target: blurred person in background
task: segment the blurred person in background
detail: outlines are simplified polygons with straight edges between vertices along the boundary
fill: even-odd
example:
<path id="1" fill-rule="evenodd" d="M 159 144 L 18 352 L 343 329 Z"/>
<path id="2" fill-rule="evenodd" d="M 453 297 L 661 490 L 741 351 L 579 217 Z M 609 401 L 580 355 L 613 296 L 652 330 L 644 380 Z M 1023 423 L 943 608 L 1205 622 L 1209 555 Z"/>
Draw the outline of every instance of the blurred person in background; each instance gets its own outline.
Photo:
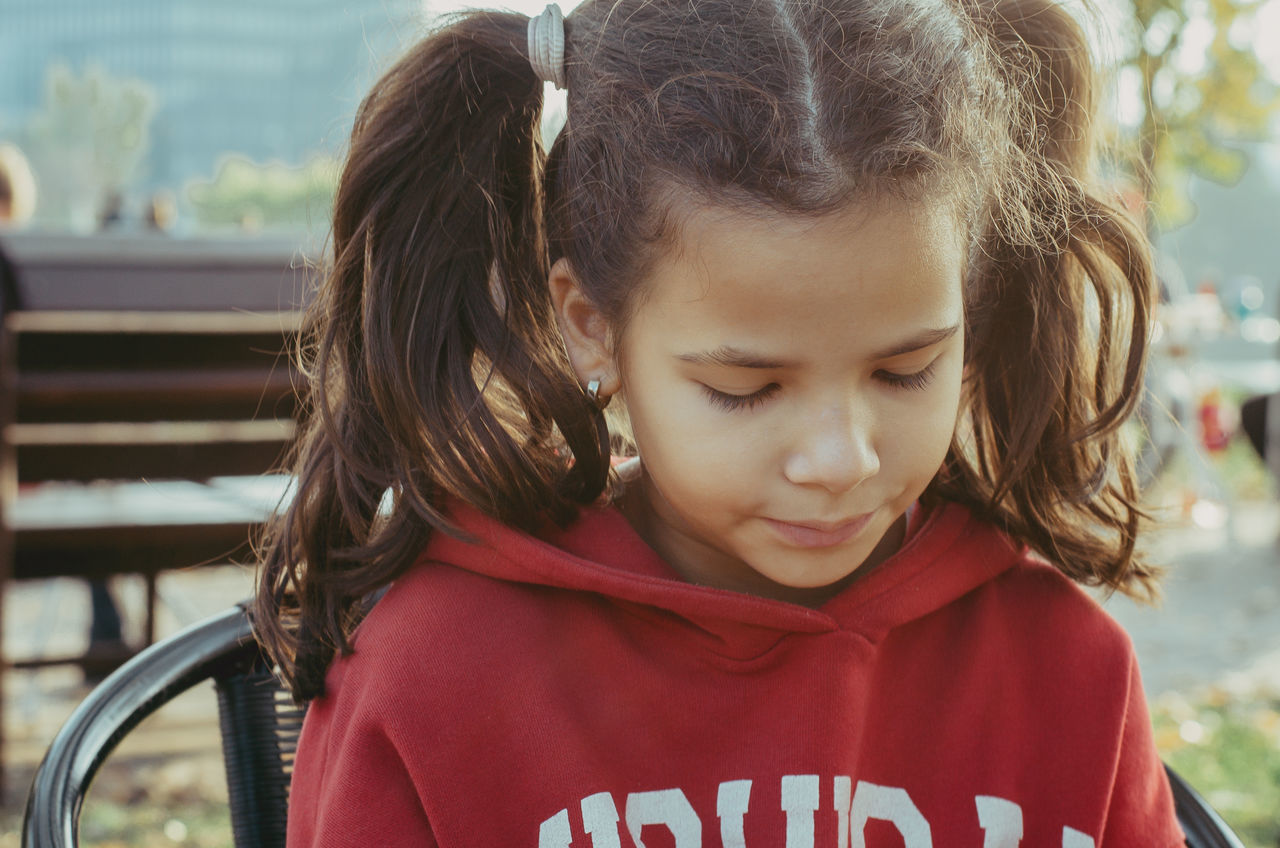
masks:
<path id="1" fill-rule="evenodd" d="M 26 158 L 16 146 L 8 143 L 0 143 L 0 233 L 24 225 L 34 212 L 36 197 L 35 179 Z M 0 321 L 10 311 L 20 308 L 20 296 L 16 271 L 0 244 Z"/>
<path id="2" fill-rule="evenodd" d="M 166 190 L 161 190 L 152 194 L 147 203 L 144 216 L 144 222 L 147 230 L 154 233 L 167 234 L 172 230 L 177 218 L 177 203 L 173 193 Z"/>
<path id="3" fill-rule="evenodd" d="M 0 143 L 0 230 L 23 226 L 32 216 L 36 203 L 36 186 L 34 176 L 26 158 L 17 147 L 9 143 Z"/>
<path id="4" fill-rule="evenodd" d="M 1280 392 L 1254 396 L 1245 401 L 1241 408 L 1241 426 L 1251 445 L 1276 479 L 1280 481 Z"/>

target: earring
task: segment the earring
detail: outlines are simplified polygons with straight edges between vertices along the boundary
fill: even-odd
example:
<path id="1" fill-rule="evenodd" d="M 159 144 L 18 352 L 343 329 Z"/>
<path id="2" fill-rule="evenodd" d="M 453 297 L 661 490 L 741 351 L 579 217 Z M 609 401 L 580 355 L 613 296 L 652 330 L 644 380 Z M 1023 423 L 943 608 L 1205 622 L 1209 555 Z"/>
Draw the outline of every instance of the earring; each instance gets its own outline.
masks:
<path id="1" fill-rule="evenodd" d="M 600 379 L 590 379 L 588 383 L 585 392 L 595 408 L 594 418 L 601 455 L 607 464 L 611 459 L 611 443 L 606 416 L 604 410 L 612 397 L 605 397 L 602 402 L 599 395 L 601 384 Z"/>
<path id="2" fill-rule="evenodd" d="M 599 409 L 603 409 L 608 406 L 612 396 L 605 397 L 602 402 L 599 396 L 601 385 L 600 379 L 590 379 L 586 388 L 586 394 Z"/>

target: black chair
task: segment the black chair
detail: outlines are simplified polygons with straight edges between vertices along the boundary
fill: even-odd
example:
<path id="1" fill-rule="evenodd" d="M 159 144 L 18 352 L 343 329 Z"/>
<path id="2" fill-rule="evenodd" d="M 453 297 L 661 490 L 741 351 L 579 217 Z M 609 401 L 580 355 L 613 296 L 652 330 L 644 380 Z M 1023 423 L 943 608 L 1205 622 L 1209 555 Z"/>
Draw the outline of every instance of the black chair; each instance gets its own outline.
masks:
<path id="1" fill-rule="evenodd" d="M 277 681 L 253 637 L 246 609 L 238 605 L 151 646 L 113 673 L 80 704 L 55 737 L 36 772 L 27 801 L 22 834 L 23 848 L 70 848 L 79 844 L 78 827 L 83 800 L 100 766 L 123 737 L 164 704 L 204 680 L 211 679 L 216 687 L 234 843 L 239 848 L 284 846 L 288 788 L 304 708 L 295 705 Z"/>
<path id="2" fill-rule="evenodd" d="M 1186 843 L 1189 848 L 1244 848 L 1242 842 L 1218 814 L 1185 780 L 1166 765 L 1166 769 L 1172 788 L 1179 822 L 1187 838 Z"/>
<path id="3" fill-rule="evenodd" d="M 205 679 L 213 679 L 217 690 L 234 841 L 237 848 L 284 848 L 288 783 L 305 708 L 295 707 L 274 676 L 253 638 L 245 609 L 240 605 L 151 646 L 105 680 L 75 711 L 53 741 L 34 778 L 25 813 L 22 848 L 71 848 L 78 845 L 78 823 L 83 799 L 100 765 L 123 737 L 160 706 Z M 1179 819 L 1190 848 L 1243 848 L 1243 844 L 1216 812 L 1182 778 L 1167 767 Z"/>

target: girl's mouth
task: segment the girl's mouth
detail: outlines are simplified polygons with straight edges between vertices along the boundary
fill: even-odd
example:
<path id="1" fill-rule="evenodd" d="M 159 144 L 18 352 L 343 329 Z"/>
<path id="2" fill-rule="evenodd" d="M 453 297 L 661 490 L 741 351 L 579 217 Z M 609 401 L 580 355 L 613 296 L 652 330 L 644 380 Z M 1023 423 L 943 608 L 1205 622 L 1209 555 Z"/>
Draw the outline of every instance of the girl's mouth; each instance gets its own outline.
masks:
<path id="1" fill-rule="evenodd" d="M 823 548 L 838 545 L 850 539 L 866 527 L 872 517 L 872 512 L 839 522 L 788 522 L 767 518 L 763 519 L 773 532 L 785 542 L 795 547 L 808 548 Z"/>

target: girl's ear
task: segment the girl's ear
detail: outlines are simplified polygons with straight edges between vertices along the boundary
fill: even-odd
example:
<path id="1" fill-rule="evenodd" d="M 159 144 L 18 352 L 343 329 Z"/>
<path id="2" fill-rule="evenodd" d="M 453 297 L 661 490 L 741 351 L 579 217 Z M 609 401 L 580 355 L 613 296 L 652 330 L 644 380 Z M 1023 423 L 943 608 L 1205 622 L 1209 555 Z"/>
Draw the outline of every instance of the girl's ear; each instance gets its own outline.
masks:
<path id="1" fill-rule="evenodd" d="M 567 259 L 559 258 L 552 267 L 549 278 L 550 293 L 558 324 L 572 366 L 579 379 L 584 385 L 593 380 L 600 381 L 600 398 L 607 398 L 619 390 L 619 379 L 612 351 L 613 341 L 609 324 L 605 317 L 585 295 Z"/>

